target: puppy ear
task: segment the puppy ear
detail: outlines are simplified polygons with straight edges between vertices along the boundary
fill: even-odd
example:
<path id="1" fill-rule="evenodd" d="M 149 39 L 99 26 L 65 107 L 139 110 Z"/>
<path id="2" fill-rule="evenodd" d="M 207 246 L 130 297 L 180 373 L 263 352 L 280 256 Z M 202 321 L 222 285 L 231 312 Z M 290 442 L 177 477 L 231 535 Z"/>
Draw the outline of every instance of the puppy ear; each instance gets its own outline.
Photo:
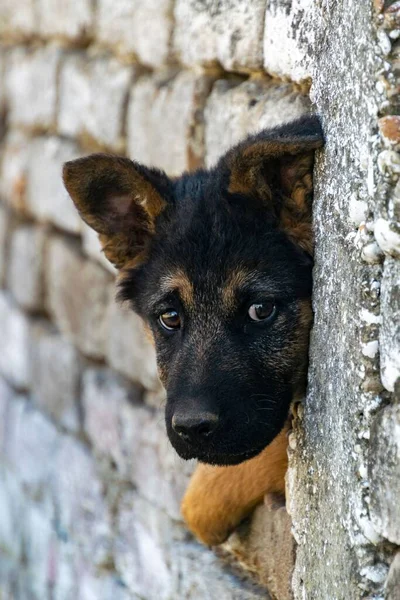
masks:
<path id="1" fill-rule="evenodd" d="M 128 159 L 104 154 L 94 154 L 89 156 L 65 163 L 63 170 L 64 184 L 84 221 L 99 233 L 105 255 L 117 268 L 121 268 L 128 262 L 134 261 L 137 265 L 144 260 L 146 251 L 154 231 L 155 221 L 167 204 L 170 181 L 164 173 L 155 169 L 149 169 Z"/>
<path id="2" fill-rule="evenodd" d="M 254 198 L 276 216 L 279 225 L 294 242 L 311 254 L 313 245 L 311 223 L 312 173 L 315 150 L 323 145 L 323 134 L 319 119 L 315 116 L 306 116 L 296 121 L 270 130 L 265 130 L 249 138 L 232 149 L 220 160 L 229 170 L 229 183 L 228 192 Z"/>

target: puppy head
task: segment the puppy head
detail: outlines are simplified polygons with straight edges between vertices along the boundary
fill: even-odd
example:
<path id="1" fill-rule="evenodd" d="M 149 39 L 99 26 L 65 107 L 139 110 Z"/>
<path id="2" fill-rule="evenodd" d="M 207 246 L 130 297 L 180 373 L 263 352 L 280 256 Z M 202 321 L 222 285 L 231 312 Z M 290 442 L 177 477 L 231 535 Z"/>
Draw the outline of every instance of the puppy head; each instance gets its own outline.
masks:
<path id="1" fill-rule="evenodd" d="M 131 302 L 132 308 L 149 324 L 154 337 L 160 375 L 167 392 L 166 423 L 171 442 L 183 458 L 195 458 L 214 464 L 234 464 L 256 456 L 283 428 L 293 396 L 305 390 L 308 338 L 312 315 L 310 303 L 312 258 L 311 207 L 313 151 L 323 143 L 320 125 L 316 117 L 306 117 L 296 122 L 252 136 L 228 152 L 212 170 L 189 173 L 171 181 L 163 172 L 144 167 L 127 159 L 104 155 L 94 155 L 67 163 L 64 168 L 64 182 L 83 219 L 98 232 L 107 258 L 119 269 L 120 298 Z"/>

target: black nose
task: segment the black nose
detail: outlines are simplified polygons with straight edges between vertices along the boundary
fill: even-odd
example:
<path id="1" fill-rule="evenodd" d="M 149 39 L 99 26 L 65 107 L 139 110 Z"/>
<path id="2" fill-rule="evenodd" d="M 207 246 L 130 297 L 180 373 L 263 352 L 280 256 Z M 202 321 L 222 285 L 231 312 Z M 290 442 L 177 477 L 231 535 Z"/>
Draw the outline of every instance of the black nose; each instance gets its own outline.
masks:
<path id="1" fill-rule="evenodd" d="M 212 433 L 214 432 L 218 425 L 219 419 L 218 415 L 211 412 L 205 411 L 203 412 L 195 413 L 175 412 L 172 418 L 172 428 L 177 434 L 187 442 L 200 441 L 211 436 Z"/>

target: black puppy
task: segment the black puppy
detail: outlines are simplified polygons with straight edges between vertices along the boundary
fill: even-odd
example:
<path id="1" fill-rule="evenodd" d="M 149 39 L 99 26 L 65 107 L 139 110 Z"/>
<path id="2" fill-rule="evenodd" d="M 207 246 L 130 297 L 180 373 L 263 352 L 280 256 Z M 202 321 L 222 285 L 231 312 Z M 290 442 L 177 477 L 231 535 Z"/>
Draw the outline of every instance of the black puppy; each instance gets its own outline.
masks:
<path id="1" fill-rule="evenodd" d="M 305 392 L 308 340 L 312 317 L 311 304 L 312 238 L 311 215 L 313 151 L 322 145 L 322 130 L 317 117 L 307 116 L 297 121 L 250 137 L 227 152 L 214 168 L 171 179 L 162 172 L 122 158 L 98 153 L 64 165 L 64 182 L 83 219 L 98 232 L 107 258 L 119 269 L 120 299 L 127 300 L 150 328 L 154 338 L 160 376 L 167 392 L 166 422 L 169 438 L 179 455 L 213 465 L 238 465 L 230 468 L 198 466 L 182 506 L 190 528 L 206 543 L 219 543 L 267 491 L 284 492 L 283 478 L 287 465 L 285 427 L 291 401 Z"/>

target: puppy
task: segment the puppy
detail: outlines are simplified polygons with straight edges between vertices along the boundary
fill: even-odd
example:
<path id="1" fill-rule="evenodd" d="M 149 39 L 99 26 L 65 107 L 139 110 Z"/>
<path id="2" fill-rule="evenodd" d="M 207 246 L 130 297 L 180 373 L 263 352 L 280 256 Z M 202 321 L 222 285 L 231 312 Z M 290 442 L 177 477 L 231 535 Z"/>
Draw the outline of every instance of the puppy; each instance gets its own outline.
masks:
<path id="1" fill-rule="evenodd" d="M 311 222 L 313 152 L 324 143 L 320 123 L 314 115 L 249 137 L 228 151 L 214 167 L 171 179 L 163 172 L 120 157 L 96 154 L 64 164 L 64 183 L 84 221 L 99 233 L 105 255 L 119 270 L 119 299 L 128 300 L 150 329 L 154 340 L 160 377 L 167 392 L 166 429 L 170 440 L 180 457 L 200 460 L 182 504 L 182 513 L 190 529 L 203 542 L 211 546 L 223 542 L 239 522 L 270 492 L 284 495 L 284 478 L 287 466 L 286 435 L 290 403 L 305 392 L 309 330 L 311 324 L 312 254 L 313 244 Z"/>

